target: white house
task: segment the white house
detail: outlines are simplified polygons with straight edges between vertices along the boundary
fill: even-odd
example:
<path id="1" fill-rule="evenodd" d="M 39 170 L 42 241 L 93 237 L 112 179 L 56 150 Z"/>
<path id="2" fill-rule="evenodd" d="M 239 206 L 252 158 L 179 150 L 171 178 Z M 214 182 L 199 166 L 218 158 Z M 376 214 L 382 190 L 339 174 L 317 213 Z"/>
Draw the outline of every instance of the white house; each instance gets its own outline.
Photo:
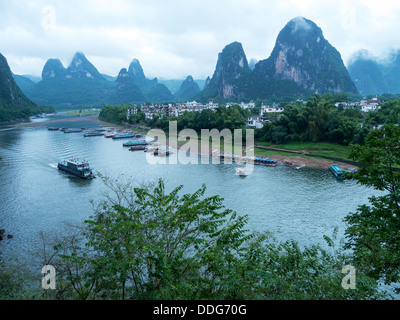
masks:
<path id="1" fill-rule="evenodd" d="M 256 127 L 254 128 L 259 129 L 263 127 L 263 120 L 261 116 L 251 116 L 247 119 L 246 124 L 246 126 L 249 127 Z"/>
<path id="2" fill-rule="evenodd" d="M 381 107 L 379 106 L 381 102 L 377 98 L 373 98 L 369 100 L 368 99 L 364 99 L 360 101 L 361 111 L 366 112 L 373 111 L 378 109 Z"/>
<path id="3" fill-rule="evenodd" d="M 260 112 L 260 116 L 262 116 L 266 114 L 275 113 L 280 113 L 284 111 L 284 108 L 279 106 L 280 105 L 268 106 L 262 105 L 261 108 Z"/>
<path id="4" fill-rule="evenodd" d="M 138 112 L 138 108 L 136 107 L 132 108 L 129 108 L 127 111 L 127 120 L 129 120 L 130 115 L 137 114 Z"/>

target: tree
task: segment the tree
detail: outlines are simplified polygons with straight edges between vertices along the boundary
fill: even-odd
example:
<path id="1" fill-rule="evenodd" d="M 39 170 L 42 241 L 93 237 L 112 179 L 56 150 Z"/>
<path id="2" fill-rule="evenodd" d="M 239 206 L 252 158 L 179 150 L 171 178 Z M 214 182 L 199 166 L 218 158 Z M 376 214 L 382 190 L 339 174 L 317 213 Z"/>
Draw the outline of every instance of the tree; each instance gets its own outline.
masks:
<path id="1" fill-rule="evenodd" d="M 350 155 L 352 159 L 358 161 L 361 166 L 357 173 L 348 177 L 362 184 L 382 192 L 381 196 L 374 196 L 370 198 L 370 206 L 364 205 L 360 206 L 355 213 L 350 214 L 344 219 L 349 225 L 346 231 L 347 242 L 346 248 L 353 249 L 357 263 L 368 275 L 378 280 L 382 278 L 387 284 L 395 283 L 400 280 L 400 173 L 399 169 L 400 163 L 400 127 L 392 125 L 387 125 L 381 130 L 374 130 L 367 137 L 365 146 L 354 146 Z"/>
<path id="2" fill-rule="evenodd" d="M 342 267 L 352 262 L 351 257 L 333 247 L 335 242 L 326 237 L 333 251 L 324 249 L 317 245 L 303 248 L 295 241 L 280 243 L 267 232 L 260 233 L 248 232 L 245 228 L 248 217 L 239 215 L 223 206 L 220 196 L 205 197 L 205 185 L 192 194 L 182 194 L 182 185 L 168 193 L 162 179 L 150 186 L 136 187 L 104 178 L 112 193 L 95 211 L 95 215 L 85 222 L 84 227 L 80 227 L 69 233 L 53 247 L 55 252 L 47 252 L 43 263 L 55 266 L 57 271 L 57 292 L 47 293 L 57 299 L 220 299 L 228 300 L 263 299 L 364 299 L 377 298 L 376 283 L 361 273 L 357 273 L 357 290 L 345 290 L 341 285 L 343 277 Z"/>
<path id="3" fill-rule="evenodd" d="M 80 299 L 94 298 L 117 299 L 185 299 L 196 298 L 206 288 L 214 287 L 208 293 L 211 297 L 222 288 L 216 284 L 225 277 L 220 272 L 234 261 L 243 242 L 250 237 L 243 228 L 247 220 L 247 216 L 240 216 L 222 206 L 222 199 L 218 196 L 204 198 L 205 185 L 193 194 L 178 195 L 183 186 L 175 188 L 171 193 L 167 193 L 163 180 L 159 180 L 157 184 L 151 187 L 133 188 L 129 185 L 121 186 L 106 178 L 107 183 L 115 193 L 115 197 L 101 205 L 92 219 L 85 221 L 84 237 L 86 245 L 75 243 L 71 249 L 61 251 L 62 261 L 55 262 L 61 270 L 59 277 L 64 274 L 65 281 L 69 283 L 70 292 Z M 71 236 L 64 243 L 57 246 L 58 250 L 70 247 Z"/>

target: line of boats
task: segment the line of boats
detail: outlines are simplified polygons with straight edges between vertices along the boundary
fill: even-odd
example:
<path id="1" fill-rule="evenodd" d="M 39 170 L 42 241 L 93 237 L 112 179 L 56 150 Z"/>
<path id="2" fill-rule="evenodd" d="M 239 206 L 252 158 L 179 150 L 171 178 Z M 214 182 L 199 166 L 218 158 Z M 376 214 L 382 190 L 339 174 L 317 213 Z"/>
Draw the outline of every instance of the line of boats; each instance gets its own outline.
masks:
<path id="1" fill-rule="evenodd" d="M 106 129 L 102 128 L 98 129 L 72 128 L 63 128 L 49 127 L 48 131 L 61 131 L 65 133 L 79 133 L 84 132 L 84 137 L 104 136 L 106 138 L 111 138 L 114 140 L 127 139 L 131 138 L 138 139 L 146 137 L 140 133 L 132 132 L 119 132 L 113 131 L 113 128 Z M 90 167 L 88 161 L 75 158 L 70 158 L 70 159 L 59 162 L 57 166 L 59 170 L 83 179 L 91 179 L 95 178 L 93 171 Z M 156 145 L 153 145 L 153 142 L 149 142 L 145 140 L 136 140 L 134 141 L 130 141 L 123 143 L 123 147 L 130 147 L 129 151 L 137 151 L 152 152 L 154 156 L 167 156 L 171 154 L 170 148 Z"/>
<path id="2" fill-rule="evenodd" d="M 106 129 L 102 128 L 98 129 L 72 128 L 61 128 L 49 127 L 48 131 L 62 131 L 65 133 L 75 133 L 84 132 L 84 137 L 104 136 L 106 138 L 111 138 L 115 140 L 134 138 L 139 139 L 145 137 L 144 135 L 134 132 L 120 132 L 112 131 L 113 128 Z M 249 156 L 243 156 L 221 153 L 216 150 L 212 152 L 212 156 L 217 158 L 223 161 L 228 160 L 238 162 L 251 162 L 257 165 L 271 166 L 273 167 L 281 164 L 289 166 L 293 166 L 297 169 L 304 168 L 306 164 L 296 165 L 289 160 L 278 161 L 277 159 Z M 95 176 L 87 161 L 74 158 L 58 163 L 58 168 L 59 170 L 84 179 L 90 179 L 95 178 Z M 168 147 L 159 146 L 145 140 L 137 140 L 133 141 L 128 141 L 123 143 L 123 147 L 130 147 L 129 151 L 139 151 L 150 152 L 155 156 L 167 156 L 172 153 Z M 353 168 L 348 169 L 344 169 L 335 163 L 330 166 L 330 172 L 339 180 L 343 180 L 344 172 L 349 172 L 353 173 L 357 170 Z M 242 177 L 248 176 L 242 168 L 236 168 L 236 174 Z"/>

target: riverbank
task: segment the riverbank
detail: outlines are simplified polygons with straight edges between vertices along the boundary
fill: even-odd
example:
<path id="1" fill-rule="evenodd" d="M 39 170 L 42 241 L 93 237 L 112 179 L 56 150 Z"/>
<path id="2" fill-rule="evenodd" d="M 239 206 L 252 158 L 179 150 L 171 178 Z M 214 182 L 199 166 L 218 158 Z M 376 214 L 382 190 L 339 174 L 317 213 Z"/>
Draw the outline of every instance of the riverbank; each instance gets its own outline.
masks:
<path id="1" fill-rule="evenodd" d="M 336 164 L 345 170 L 352 169 L 358 169 L 357 164 L 346 159 L 342 159 L 334 157 L 324 156 L 320 156 L 312 154 L 308 151 L 297 151 L 274 148 L 255 145 L 254 149 L 252 150 L 255 157 L 262 157 L 275 159 L 282 163 L 288 164 L 294 167 L 307 167 L 317 169 L 329 169 L 332 164 Z M 202 143 L 208 143 L 197 136 L 190 136 L 191 141 L 197 141 L 197 146 L 198 154 L 201 154 L 201 147 Z M 150 136 L 154 138 L 159 134 L 164 133 L 160 130 L 154 129 L 150 132 Z M 213 149 L 209 140 L 208 156 L 213 154 Z M 186 141 L 178 141 L 178 145 L 179 147 L 187 143 Z M 223 153 L 223 146 L 221 146 L 221 150 Z M 141 133 L 147 134 L 147 132 L 143 132 Z"/>
<path id="2" fill-rule="evenodd" d="M 256 145 L 253 151 L 255 157 L 263 157 L 276 159 L 280 162 L 288 163 L 295 167 L 305 166 L 306 167 L 320 169 L 329 169 L 331 164 L 336 164 L 345 169 L 358 169 L 357 165 L 339 157 L 326 157 L 313 154 L 309 150 L 305 151 L 288 150 L 277 148 Z M 49 127 L 54 125 L 61 121 L 64 123 L 69 123 L 72 125 L 83 120 L 88 122 L 92 122 L 97 126 L 107 126 L 116 128 L 118 130 L 134 130 L 153 137 L 163 133 L 162 131 L 157 129 L 149 130 L 139 126 L 127 125 L 118 125 L 105 122 L 99 119 L 97 114 L 92 115 L 78 116 L 70 116 L 60 119 L 52 119 L 38 122 L 20 123 L 13 124 L 8 127 L 11 129 L 47 126 L 45 127 Z M 197 140 L 198 146 L 198 153 L 201 154 L 201 144 L 206 142 L 204 141 L 196 135 L 190 137 L 193 142 Z M 209 141 L 208 155 L 212 155 L 213 149 Z M 178 147 L 179 147 L 187 143 L 184 141 L 178 141 Z"/>

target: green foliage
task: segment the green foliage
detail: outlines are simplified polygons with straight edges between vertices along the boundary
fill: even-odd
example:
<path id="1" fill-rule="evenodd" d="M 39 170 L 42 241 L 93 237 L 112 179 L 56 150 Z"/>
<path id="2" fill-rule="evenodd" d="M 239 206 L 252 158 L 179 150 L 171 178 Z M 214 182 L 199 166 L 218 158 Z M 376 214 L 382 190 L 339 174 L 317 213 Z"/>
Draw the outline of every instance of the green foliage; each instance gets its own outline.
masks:
<path id="1" fill-rule="evenodd" d="M 381 130 L 374 130 L 367 137 L 365 146 L 354 146 L 350 156 L 362 165 L 358 172 L 348 177 L 362 184 L 383 192 L 383 196 L 375 196 L 370 198 L 370 206 L 364 205 L 359 207 L 356 212 L 348 215 L 345 220 L 349 225 L 346 234 L 348 239 L 347 248 L 353 249 L 358 264 L 367 274 L 376 279 L 383 278 L 387 284 L 398 282 L 400 277 L 400 173 L 398 169 L 400 165 L 400 151 L 399 146 L 400 128 L 392 125 L 387 125 Z"/>
<path id="2" fill-rule="evenodd" d="M 40 283 L 39 277 L 31 272 L 26 265 L 11 257 L 3 258 L 0 251 L 0 300 L 26 300 L 39 299 L 40 295 L 34 283 Z"/>
<path id="3" fill-rule="evenodd" d="M 86 221 L 86 246 L 79 251 L 75 250 L 78 246 L 62 255 L 63 259 L 57 268 L 65 271 L 60 273 L 67 275 L 64 280 L 71 283 L 75 295 L 80 298 L 133 299 L 186 299 L 195 298 L 204 286 L 210 287 L 209 283 L 220 276 L 221 264 L 228 265 L 233 261 L 236 250 L 249 237 L 243 228 L 247 219 L 223 207 L 222 200 L 219 196 L 204 198 L 205 185 L 193 194 L 179 195 L 182 185 L 168 194 L 162 181 L 151 187 L 135 188 L 128 186 L 113 185 L 110 180 L 105 180 L 116 193 L 116 197 L 100 206 L 93 219 Z M 66 272 L 72 268 L 74 272 Z M 83 270 L 77 274 L 76 270 Z"/>
<path id="4" fill-rule="evenodd" d="M 292 103 L 285 106 L 285 110 L 278 120 L 265 124 L 263 128 L 257 130 L 256 137 L 261 141 L 273 142 L 279 144 L 293 141 L 302 142 L 329 142 L 347 145 L 351 143 L 362 142 L 367 132 L 361 128 L 360 122 L 362 118 L 361 111 L 356 109 L 348 109 L 344 110 L 335 107 L 333 103 L 339 97 L 330 94 L 322 96 L 316 95 L 311 98 L 306 104 Z"/>
<path id="5" fill-rule="evenodd" d="M 220 130 L 227 129 L 231 130 L 244 128 L 246 120 L 249 115 L 249 111 L 240 107 L 239 105 L 235 105 L 228 108 L 224 106 L 219 106 L 215 111 L 209 110 L 186 112 L 179 117 L 174 116 L 168 117 L 164 114 L 157 115 L 153 115 L 153 119 L 146 119 L 143 111 L 131 116 L 129 122 L 133 124 L 142 124 L 154 128 L 159 128 L 166 132 L 169 132 L 169 121 L 177 121 L 178 131 L 182 130 L 186 128 L 190 128 L 200 133 L 202 129 L 216 129 Z M 125 105 L 119 105 L 117 106 L 106 106 L 100 113 L 99 118 L 104 121 L 119 124 L 123 121 L 126 121 L 126 111 L 131 106 Z"/>
<path id="6" fill-rule="evenodd" d="M 391 100 L 381 105 L 380 109 L 368 112 L 365 118 L 365 125 L 370 127 L 379 125 L 388 124 L 398 124 L 400 119 L 400 100 L 398 99 L 396 100 Z"/>
<path id="7" fill-rule="evenodd" d="M 133 106 L 125 105 L 121 105 L 115 106 L 105 105 L 104 109 L 101 110 L 99 115 L 99 119 L 103 121 L 118 124 L 123 124 L 121 123 L 127 121 L 127 109 Z"/>

